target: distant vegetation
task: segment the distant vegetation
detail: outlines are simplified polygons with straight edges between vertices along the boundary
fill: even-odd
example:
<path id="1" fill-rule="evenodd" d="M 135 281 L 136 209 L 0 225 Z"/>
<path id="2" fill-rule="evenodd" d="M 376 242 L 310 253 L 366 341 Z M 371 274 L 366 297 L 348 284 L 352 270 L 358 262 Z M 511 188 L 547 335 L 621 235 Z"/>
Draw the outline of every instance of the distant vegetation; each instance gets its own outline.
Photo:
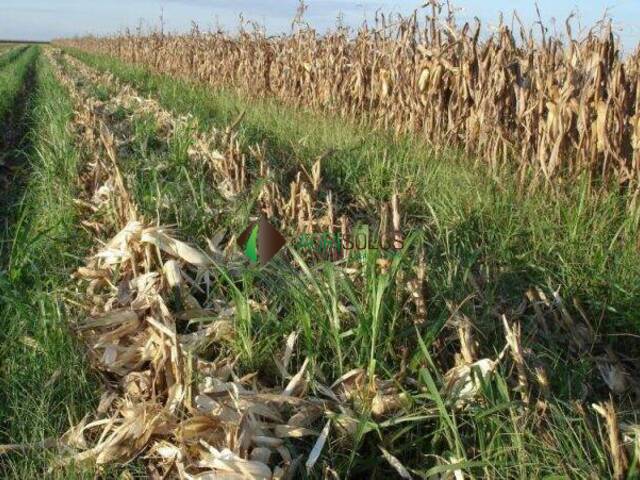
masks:
<path id="1" fill-rule="evenodd" d="M 47 41 L 43 41 L 21 40 L 12 40 L 0 39 L 0 45 L 3 44 L 24 44 L 43 45 L 51 43 Z"/>
<path id="2" fill-rule="evenodd" d="M 483 30 L 480 21 L 459 25 L 453 13 L 433 4 L 407 18 L 378 15 L 373 25 L 364 25 L 354 33 L 342 27 L 323 35 L 303 22 L 302 9 L 289 36 L 270 36 L 259 27 L 244 26 L 240 34 L 234 37 L 221 32 L 204 32 L 195 27 L 190 35 L 155 34 L 76 39 L 62 44 L 111 55 L 163 72 L 203 81 L 215 87 L 234 87 L 249 95 L 275 96 L 293 105 L 317 108 L 366 121 L 391 131 L 415 133 L 435 147 L 456 147 L 474 155 L 495 169 L 506 164 L 522 173 L 523 186 L 540 183 L 557 183 L 560 178 L 572 179 L 584 173 L 595 179 L 612 180 L 639 193 L 640 179 L 640 52 L 624 57 L 610 25 L 604 21 L 577 37 L 573 33 L 572 18 L 567 19 L 564 38 L 553 37 L 542 24 L 530 30 L 514 16 L 511 28 L 503 19 L 494 31 Z"/>

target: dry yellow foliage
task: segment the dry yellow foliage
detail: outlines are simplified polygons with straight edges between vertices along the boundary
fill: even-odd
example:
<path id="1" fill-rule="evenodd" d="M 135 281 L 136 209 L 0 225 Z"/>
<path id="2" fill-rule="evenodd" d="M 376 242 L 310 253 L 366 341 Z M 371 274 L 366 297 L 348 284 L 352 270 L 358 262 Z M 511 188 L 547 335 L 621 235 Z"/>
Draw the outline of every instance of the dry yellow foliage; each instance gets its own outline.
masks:
<path id="1" fill-rule="evenodd" d="M 426 21 L 419 21 L 418 12 L 408 18 L 377 16 L 374 26 L 364 25 L 355 33 L 340 27 L 324 35 L 299 23 L 290 35 L 270 37 L 261 29 L 243 30 L 236 37 L 220 32 L 203 32 L 195 27 L 188 36 L 161 33 L 67 40 L 58 43 L 122 58 L 160 72 L 198 80 L 216 87 L 233 87 L 246 94 L 277 97 L 291 104 L 335 112 L 400 132 L 416 132 L 436 147 L 458 147 L 495 167 L 507 163 L 536 174 L 544 181 L 585 172 L 636 187 L 640 174 L 640 94 L 640 53 L 624 57 L 610 26 L 602 21 L 579 39 L 574 38 L 568 18 L 564 40 L 536 31 L 527 31 L 515 15 L 516 33 L 503 20 L 492 33 L 482 32 L 480 21 L 458 25 L 451 11 L 446 14 L 436 2 L 428 2 Z"/>

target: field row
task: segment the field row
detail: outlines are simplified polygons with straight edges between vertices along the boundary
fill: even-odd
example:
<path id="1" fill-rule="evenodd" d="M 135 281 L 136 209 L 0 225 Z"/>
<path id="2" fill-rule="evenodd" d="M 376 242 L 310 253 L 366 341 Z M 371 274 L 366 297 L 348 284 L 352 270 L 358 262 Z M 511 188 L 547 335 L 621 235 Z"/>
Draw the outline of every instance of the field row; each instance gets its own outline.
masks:
<path id="1" fill-rule="evenodd" d="M 306 471 L 309 477 L 395 475 L 423 477 L 466 475 L 489 478 L 622 477 L 635 471 L 636 380 L 632 338 L 606 336 L 632 328 L 638 264 L 633 241 L 638 226 L 615 193 L 592 197 L 583 185 L 553 200 L 533 192 L 529 196 L 467 165 L 437 158 L 420 144 L 369 133 L 366 129 L 266 102 L 244 103 L 237 97 L 159 75 L 102 56 L 49 50 L 42 58 L 32 48 L 0 70 L 37 65 L 30 103 L 32 140 L 23 169 L 13 169 L 11 175 L 24 175 L 24 196 L 3 237 L 11 252 L 0 281 L 0 296 L 9 300 L 2 306 L 0 443 L 12 443 L 0 469 L 6 477 L 27 478 L 51 467 L 51 476 L 87 475 L 83 465 L 123 463 L 135 459 L 128 472 L 202 478 L 205 471 L 256 478 L 294 478 Z M 262 212 L 289 241 L 289 247 L 264 268 L 250 265 L 235 246 L 238 236 Z M 371 249 L 332 256 L 291 248 L 302 235 L 348 234 L 365 227 L 369 236 L 401 241 L 401 250 Z"/>
<path id="2" fill-rule="evenodd" d="M 67 92 L 53 79 L 50 67 L 40 54 L 40 47 L 19 48 L 23 51 L 0 69 L 3 108 L 0 120 L 4 136 L 0 154 L 5 164 L 0 169 L 1 194 L 0 215 L 0 443 L 29 445 L 7 458 L 0 446 L 0 475 L 4 478 L 36 478 L 44 476 L 53 453 L 45 449 L 69 427 L 69 418 L 81 418 L 88 405 L 98 399 L 96 378 L 89 382 L 80 347 L 69 334 L 67 308 L 63 300 L 69 273 L 78 262 L 72 257 L 82 245 L 82 234 L 77 228 L 75 210 L 73 206 L 78 156 L 67 124 L 73 113 Z M 59 474 L 58 478 L 74 478 L 70 475 Z"/>

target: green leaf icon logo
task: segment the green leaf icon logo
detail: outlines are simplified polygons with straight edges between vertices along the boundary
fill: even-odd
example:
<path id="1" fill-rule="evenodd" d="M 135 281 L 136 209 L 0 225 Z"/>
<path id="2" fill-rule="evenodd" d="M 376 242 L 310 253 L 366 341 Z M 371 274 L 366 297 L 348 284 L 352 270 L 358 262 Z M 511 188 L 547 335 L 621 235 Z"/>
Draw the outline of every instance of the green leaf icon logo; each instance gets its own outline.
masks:
<path id="1" fill-rule="evenodd" d="M 259 221 L 248 226 L 238 238 L 237 243 L 247 257 L 254 263 L 259 263 L 263 266 L 272 259 L 287 242 L 284 238 L 269 222 L 263 214 Z"/>
<path id="2" fill-rule="evenodd" d="M 244 252 L 254 263 L 258 261 L 257 243 L 259 227 L 257 223 L 252 230 L 249 238 L 247 242 L 245 247 Z"/>

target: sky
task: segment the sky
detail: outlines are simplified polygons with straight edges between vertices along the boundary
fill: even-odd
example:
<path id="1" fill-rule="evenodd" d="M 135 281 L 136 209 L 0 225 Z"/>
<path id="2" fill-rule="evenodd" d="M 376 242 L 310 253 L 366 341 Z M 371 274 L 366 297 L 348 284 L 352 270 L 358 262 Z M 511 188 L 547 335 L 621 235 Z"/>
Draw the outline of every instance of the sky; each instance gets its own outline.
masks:
<path id="1" fill-rule="evenodd" d="M 291 20 L 296 10 L 297 0 L 102 0 L 0 0 L 0 39 L 43 40 L 89 34 L 103 35 L 120 31 L 128 27 L 133 29 L 142 22 L 146 26 L 158 25 L 161 12 L 167 29 L 173 31 L 186 31 L 194 20 L 204 29 L 213 28 L 219 25 L 232 32 L 238 24 L 239 14 L 265 25 L 271 34 L 290 30 Z M 616 31 L 628 50 L 640 43 L 640 0 L 537 0 L 543 17 L 547 23 L 557 19 L 558 30 L 564 31 L 564 19 L 573 11 L 578 10 L 581 23 L 587 27 L 601 18 L 605 11 L 612 17 Z M 308 0 L 307 22 L 322 31 L 334 25 L 338 15 L 342 15 L 345 23 L 354 26 L 360 24 L 364 18 L 371 18 L 377 9 L 408 14 L 421 5 L 420 1 L 404 0 Z M 534 0 L 451 0 L 460 11 L 458 17 L 463 20 L 469 20 L 477 16 L 489 27 L 496 24 L 500 11 L 510 18 L 510 14 L 515 8 L 525 23 L 531 24 L 536 18 Z"/>

